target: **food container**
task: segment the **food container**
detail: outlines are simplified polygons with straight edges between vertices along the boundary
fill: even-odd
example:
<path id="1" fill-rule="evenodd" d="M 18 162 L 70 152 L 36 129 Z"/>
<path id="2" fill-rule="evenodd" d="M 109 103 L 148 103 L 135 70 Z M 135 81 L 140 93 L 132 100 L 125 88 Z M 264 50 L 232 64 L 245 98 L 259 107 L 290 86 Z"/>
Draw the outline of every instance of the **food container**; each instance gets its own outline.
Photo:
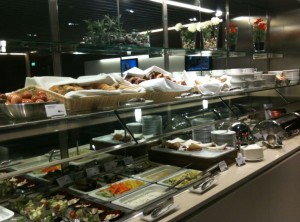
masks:
<path id="1" fill-rule="evenodd" d="M 144 188 L 125 196 L 113 201 L 112 203 L 132 210 L 138 210 L 156 201 L 165 197 L 170 194 L 175 192 L 176 191 L 171 189 L 169 190 L 168 191 L 167 187 L 155 184 L 149 186 Z"/>
<path id="2" fill-rule="evenodd" d="M 14 212 L 0 205 L 0 222 L 5 221 L 13 217 L 14 216 Z"/>
<path id="3" fill-rule="evenodd" d="M 97 189 L 88 193 L 89 196 L 105 201 L 111 201 L 125 195 L 134 191 L 138 189 L 140 189 L 150 184 L 148 182 L 135 179 L 128 178 L 118 182 L 105 186 L 99 189 Z M 129 183 L 134 185 L 129 188 L 130 189 L 125 189 L 123 185 Z M 126 187 L 128 187 L 127 184 Z"/>
<path id="4" fill-rule="evenodd" d="M 234 148 L 236 145 L 236 132 L 231 130 L 215 130 L 211 132 L 211 136 L 212 142 L 214 142 L 219 145 L 225 144 L 225 143 L 229 146 Z"/>
<path id="5" fill-rule="evenodd" d="M 189 169 L 185 169 L 187 170 L 182 170 L 160 181 L 158 181 L 158 184 L 171 187 L 175 185 L 176 185 L 175 188 L 183 188 L 188 186 L 202 178 L 201 173 L 201 171 Z M 178 184 L 176 184 L 180 181 L 182 181 Z"/>
<path id="6" fill-rule="evenodd" d="M 147 181 L 152 182 L 163 179 L 164 178 L 173 174 L 179 170 L 181 168 L 174 166 L 169 165 L 165 165 L 163 166 L 157 167 L 147 171 L 140 174 L 138 174 L 134 176 L 135 178 Z"/>
<path id="7" fill-rule="evenodd" d="M 42 103 L 29 103 L 9 104 L 0 104 L 0 110 L 8 117 L 13 119 L 26 120 L 44 119 L 47 118 L 46 112 L 45 105 L 55 104 L 58 102 L 46 102 Z"/>

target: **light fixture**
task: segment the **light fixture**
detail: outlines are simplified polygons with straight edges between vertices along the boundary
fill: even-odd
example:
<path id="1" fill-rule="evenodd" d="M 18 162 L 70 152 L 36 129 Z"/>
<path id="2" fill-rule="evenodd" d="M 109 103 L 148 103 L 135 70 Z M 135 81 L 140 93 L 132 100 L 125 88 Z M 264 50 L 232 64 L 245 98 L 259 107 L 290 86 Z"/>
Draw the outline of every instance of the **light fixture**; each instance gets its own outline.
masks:
<path id="1" fill-rule="evenodd" d="M 197 21 L 197 18 L 195 17 L 191 18 L 189 18 L 189 21 L 193 22 L 191 21 Z"/>
<path id="2" fill-rule="evenodd" d="M 129 9 L 124 10 L 133 14 L 135 12 L 133 11 L 135 10 Z"/>
<path id="3" fill-rule="evenodd" d="M 198 6 L 182 3 L 174 1 L 167 1 L 167 4 L 170 5 L 174 6 L 188 9 L 192 10 L 199 11 L 207 13 L 212 13 L 215 11 L 210 9 L 200 7 Z M 162 0 L 151 0 L 149 1 L 160 3 L 162 4 Z"/>
<path id="4" fill-rule="evenodd" d="M 220 10 L 216 10 L 215 16 L 218 17 L 222 16 L 223 14 L 224 13 Z"/>

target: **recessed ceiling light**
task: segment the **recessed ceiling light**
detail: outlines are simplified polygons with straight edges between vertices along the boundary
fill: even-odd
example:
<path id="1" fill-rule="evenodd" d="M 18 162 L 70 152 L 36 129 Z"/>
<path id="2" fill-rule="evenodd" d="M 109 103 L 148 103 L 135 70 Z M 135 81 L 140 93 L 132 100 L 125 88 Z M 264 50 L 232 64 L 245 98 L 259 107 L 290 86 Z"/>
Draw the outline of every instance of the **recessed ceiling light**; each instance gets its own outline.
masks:
<path id="1" fill-rule="evenodd" d="M 127 12 L 134 13 L 134 10 L 130 9 L 126 9 Z"/>
<path id="2" fill-rule="evenodd" d="M 195 18 L 189 18 L 189 21 L 197 21 L 197 18 L 193 17 Z"/>
<path id="3" fill-rule="evenodd" d="M 210 9 L 199 7 L 201 6 L 198 6 L 182 3 L 174 1 L 168 0 L 167 3 L 169 5 L 175 6 L 178 7 L 185 8 L 198 11 L 209 13 L 213 13 L 215 11 Z M 162 3 L 162 0 L 149 0 L 151 1 L 159 3 Z"/>

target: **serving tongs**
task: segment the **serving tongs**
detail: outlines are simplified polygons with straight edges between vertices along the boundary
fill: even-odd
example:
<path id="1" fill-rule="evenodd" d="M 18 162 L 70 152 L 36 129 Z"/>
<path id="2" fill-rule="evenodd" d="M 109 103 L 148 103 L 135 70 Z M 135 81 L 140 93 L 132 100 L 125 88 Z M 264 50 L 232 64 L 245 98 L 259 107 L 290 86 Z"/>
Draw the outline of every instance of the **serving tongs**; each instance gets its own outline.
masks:
<path id="1" fill-rule="evenodd" d="M 150 215 L 152 218 L 156 218 L 160 216 L 162 214 L 168 211 L 174 203 L 174 198 L 172 197 L 170 197 L 168 198 L 156 205 L 151 207 L 146 208 L 143 212 L 143 215 L 146 216 Z"/>
<path id="2" fill-rule="evenodd" d="M 198 189 L 200 186 L 202 191 L 206 190 L 210 188 L 214 181 L 214 175 L 215 177 L 216 173 L 212 173 L 212 171 L 216 169 L 220 165 L 216 164 L 211 167 L 201 172 L 200 175 L 202 178 L 197 182 L 193 185 L 193 189 Z"/>

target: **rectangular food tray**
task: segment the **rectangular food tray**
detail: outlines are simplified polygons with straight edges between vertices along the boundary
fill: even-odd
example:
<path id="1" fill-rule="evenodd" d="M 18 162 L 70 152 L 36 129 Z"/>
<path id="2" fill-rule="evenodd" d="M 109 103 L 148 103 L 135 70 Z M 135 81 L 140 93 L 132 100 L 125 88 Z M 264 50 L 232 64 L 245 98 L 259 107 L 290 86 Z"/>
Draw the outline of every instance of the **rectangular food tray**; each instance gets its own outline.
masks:
<path id="1" fill-rule="evenodd" d="M 229 153 L 234 151 L 234 148 L 230 147 L 227 147 L 227 150 L 216 151 L 214 150 L 203 149 L 199 151 L 191 151 L 175 150 L 167 148 L 163 148 L 163 147 L 158 146 L 156 147 L 152 147 L 151 149 L 155 151 L 169 153 L 174 154 L 178 154 L 187 156 L 191 156 L 196 157 L 208 159 L 218 158 Z"/>
<path id="2" fill-rule="evenodd" d="M 157 184 L 153 184 L 151 185 L 139 190 L 120 198 L 113 201 L 112 203 L 132 210 L 138 210 L 146 206 L 175 192 L 177 191 L 173 189 L 169 190 L 164 186 L 162 186 Z"/>
<path id="3" fill-rule="evenodd" d="M 169 181 L 169 180 L 177 177 L 179 178 L 183 178 L 179 176 L 182 175 L 186 175 L 188 172 L 193 171 L 194 171 L 200 175 L 196 176 L 194 177 L 196 178 L 192 178 L 187 184 L 181 185 L 180 185 L 181 183 L 174 187 L 179 189 L 184 188 L 194 183 L 202 178 L 201 173 L 201 171 L 189 169 L 184 169 L 186 170 L 181 170 L 174 174 L 164 179 L 157 182 L 158 184 L 170 187 L 174 185 L 167 182 Z"/>
<path id="4" fill-rule="evenodd" d="M 109 202 L 116 199 L 128 194 L 132 192 L 140 189 L 149 185 L 149 182 L 143 181 L 141 182 L 145 183 L 144 184 L 137 188 L 133 189 L 130 190 L 121 194 L 113 196 L 114 197 L 106 197 L 99 195 L 97 195 L 97 192 L 109 188 L 110 185 L 105 186 L 101 188 L 95 189 L 95 190 L 88 193 L 88 195 L 94 198 Z M 124 182 L 128 180 L 133 180 L 142 181 L 140 180 L 132 178 L 127 178 L 114 183 L 113 184 Z"/>
<path id="5" fill-rule="evenodd" d="M 134 178 L 135 178 L 151 182 L 154 182 L 160 180 L 177 172 L 180 168 L 175 166 L 168 165 L 164 165 L 146 171 L 142 173 L 135 175 Z"/>

